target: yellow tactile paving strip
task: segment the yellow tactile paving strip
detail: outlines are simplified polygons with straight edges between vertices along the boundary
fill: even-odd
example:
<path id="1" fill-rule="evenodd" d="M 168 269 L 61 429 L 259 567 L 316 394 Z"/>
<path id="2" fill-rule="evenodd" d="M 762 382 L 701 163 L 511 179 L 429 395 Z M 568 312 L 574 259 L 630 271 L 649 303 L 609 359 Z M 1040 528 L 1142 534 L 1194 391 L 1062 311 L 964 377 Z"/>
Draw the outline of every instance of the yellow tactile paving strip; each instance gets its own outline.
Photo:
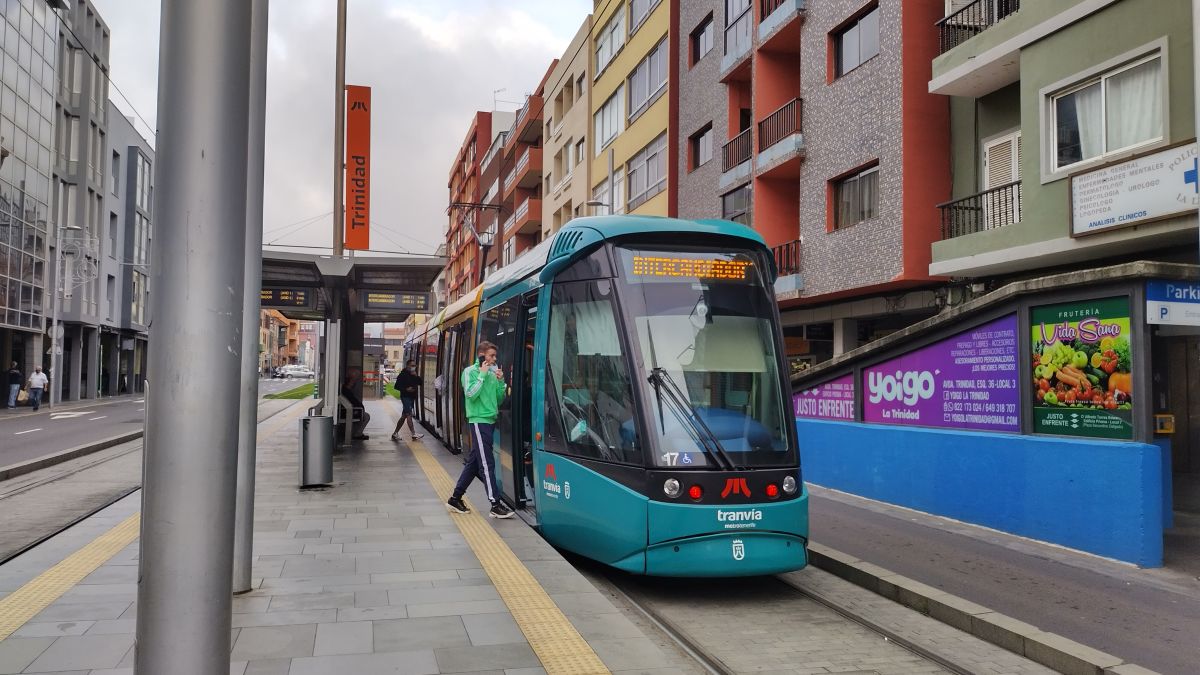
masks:
<path id="1" fill-rule="evenodd" d="M 610 672 L 541 586 L 493 528 L 489 526 L 479 511 L 472 506 L 471 514 L 455 514 L 453 519 L 492 582 L 549 675 L 606 674 Z M 451 477 L 420 441 L 409 441 L 408 445 L 432 486 L 439 495 L 448 496 L 454 487 Z"/>
<path id="2" fill-rule="evenodd" d="M 118 525 L 83 547 L 0 601 L 0 641 L 5 639 L 90 574 L 135 540 L 139 534 L 140 514 L 136 512 Z"/>
<path id="3" fill-rule="evenodd" d="M 39 575 L 0 601 L 0 641 L 4 640 L 136 539 L 140 531 L 140 513 L 139 511 Z M 294 411 L 304 411 L 306 406 L 292 405 L 275 415 L 283 419 L 276 420 L 270 427 L 259 430 L 258 435 L 269 435 L 297 417 Z"/>

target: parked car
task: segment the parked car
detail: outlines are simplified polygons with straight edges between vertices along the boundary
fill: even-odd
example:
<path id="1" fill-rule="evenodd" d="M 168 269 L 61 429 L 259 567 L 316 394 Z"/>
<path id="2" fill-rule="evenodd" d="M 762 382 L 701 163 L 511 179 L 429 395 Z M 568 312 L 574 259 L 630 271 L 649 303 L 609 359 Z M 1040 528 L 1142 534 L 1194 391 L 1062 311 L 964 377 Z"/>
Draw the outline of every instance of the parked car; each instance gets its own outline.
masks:
<path id="1" fill-rule="evenodd" d="M 297 365 L 280 366 L 276 371 L 275 377 L 284 379 L 303 378 L 311 379 L 315 377 L 315 372 L 311 369 L 305 366 Z"/>

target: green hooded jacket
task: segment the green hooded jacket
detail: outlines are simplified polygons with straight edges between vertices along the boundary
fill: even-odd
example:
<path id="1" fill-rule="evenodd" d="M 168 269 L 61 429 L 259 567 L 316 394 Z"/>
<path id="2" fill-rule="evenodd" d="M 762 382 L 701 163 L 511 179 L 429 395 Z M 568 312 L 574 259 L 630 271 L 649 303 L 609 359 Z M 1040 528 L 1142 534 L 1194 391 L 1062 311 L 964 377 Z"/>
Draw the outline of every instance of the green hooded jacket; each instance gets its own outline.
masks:
<path id="1" fill-rule="evenodd" d="M 506 385 L 491 372 L 485 373 L 478 363 L 474 363 L 462 371 L 461 382 L 464 393 L 466 414 L 469 423 L 479 423 L 494 424 L 498 415 L 498 408 L 506 394 Z"/>

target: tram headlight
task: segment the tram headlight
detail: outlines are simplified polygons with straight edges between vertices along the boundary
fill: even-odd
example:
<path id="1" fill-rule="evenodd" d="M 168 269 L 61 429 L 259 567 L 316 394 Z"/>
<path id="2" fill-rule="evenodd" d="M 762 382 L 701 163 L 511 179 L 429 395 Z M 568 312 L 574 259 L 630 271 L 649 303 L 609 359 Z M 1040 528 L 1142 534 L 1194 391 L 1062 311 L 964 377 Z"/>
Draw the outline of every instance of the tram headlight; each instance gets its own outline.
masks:
<path id="1" fill-rule="evenodd" d="M 786 476 L 782 483 L 783 491 L 789 495 L 794 494 L 797 490 L 797 480 L 792 476 Z"/>
<path id="2" fill-rule="evenodd" d="M 681 492 L 681 484 L 676 478 L 670 478 L 665 481 L 663 488 L 666 495 L 671 498 L 677 498 Z"/>

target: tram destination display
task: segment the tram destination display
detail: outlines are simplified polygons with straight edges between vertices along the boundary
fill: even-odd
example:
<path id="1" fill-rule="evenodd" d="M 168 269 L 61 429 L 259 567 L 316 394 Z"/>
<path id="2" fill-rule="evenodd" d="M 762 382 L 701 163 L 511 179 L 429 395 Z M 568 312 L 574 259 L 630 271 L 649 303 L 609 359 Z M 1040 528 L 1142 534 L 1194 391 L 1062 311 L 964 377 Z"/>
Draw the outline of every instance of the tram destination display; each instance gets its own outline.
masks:
<path id="1" fill-rule="evenodd" d="M 260 291 L 260 304 L 263 309 L 313 308 L 315 298 L 311 289 L 303 288 L 265 288 Z"/>
<path id="2" fill-rule="evenodd" d="M 1020 432 L 1018 374 L 1018 321 L 1016 315 L 1010 315 L 945 339 L 897 358 L 863 370 L 863 418 L 865 422 L 1001 432 Z"/>
<path id="3" fill-rule="evenodd" d="M 648 250 L 621 250 L 627 280 L 634 282 L 698 280 L 708 282 L 757 282 L 757 274 L 753 273 L 754 262 L 748 255 L 738 252 L 660 252 Z"/>
<path id="4" fill-rule="evenodd" d="M 429 293 L 420 293 L 372 290 L 362 292 L 360 296 L 363 311 L 383 310 L 424 312 L 429 310 Z"/>

